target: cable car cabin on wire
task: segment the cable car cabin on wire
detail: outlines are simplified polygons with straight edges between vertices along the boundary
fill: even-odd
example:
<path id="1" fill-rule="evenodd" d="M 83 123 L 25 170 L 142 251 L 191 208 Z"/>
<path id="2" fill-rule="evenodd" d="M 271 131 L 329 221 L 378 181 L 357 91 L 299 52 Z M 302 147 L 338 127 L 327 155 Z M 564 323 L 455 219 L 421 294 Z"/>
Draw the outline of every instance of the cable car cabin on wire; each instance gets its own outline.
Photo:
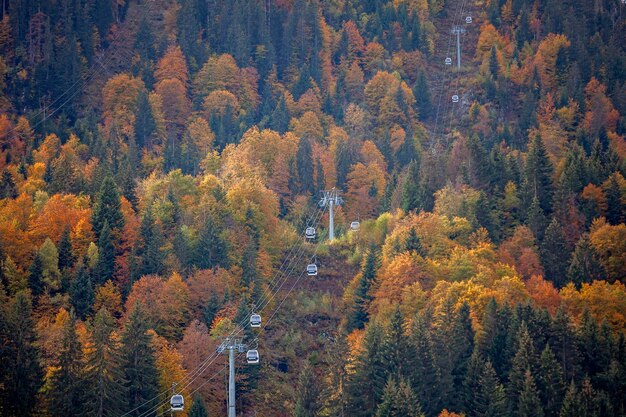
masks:
<path id="1" fill-rule="evenodd" d="M 467 24 L 471 24 L 472 22 L 472 18 L 471 16 L 467 16 L 465 20 L 465 21 Z"/>
<path id="2" fill-rule="evenodd" d="M 246 355 L 247 363 L 250 364 L 258 364 L 260 359 L 259 355 L 258 350 L 254 349 L 255 350 L 248 350 Z"/>
<path id="3" fill-rule="evenodd" d="M 261 316 L 258 314 L 252 314 L 250 318 L 250 326 L 254 328 L 262 327 L 261 326 Z"/>
<path id="4" fill-rule="evenodd" d="M 445 60 L 445 65 L 452 65 L 452 59 L 450 57 L 446 57 Z"/>
<path id="5" fill-rule="evenodd" d="M 314 227 L 307 227 L 305 231 L 305 237 L 308 239 L 314 239 L 316 236 L 316 231 Z"/>
<path id="6" fill-rule="evenodd" d="M 176 394 L 171 397 L 170 406 L 171 406 L 170 410 L 173 412 L 179 412 L 184 410 L 184 398 L 181 394 Z"/>
<path id="7" fill-rule="evenodd" d="M 318 273 L 318 269 L 316 264 L 314 263 L 310 263 L 312 264 L 308 264 L 306 270 L 308 276 L 316 276 Z"/>
<path id="8" fill-rule="evenodd" d="M 352 221 L 350 225 L 350 229 L 354 231 L 359 230 L 360 226 L 360 222 L 358 221 Z"/>
<path id="9" fill-rule="evenodd" d="M 452 96 L 452 102 L 454 103 L 458 103 L 459 101 L 459 96 L 455 94 L 455 95 Z"/>

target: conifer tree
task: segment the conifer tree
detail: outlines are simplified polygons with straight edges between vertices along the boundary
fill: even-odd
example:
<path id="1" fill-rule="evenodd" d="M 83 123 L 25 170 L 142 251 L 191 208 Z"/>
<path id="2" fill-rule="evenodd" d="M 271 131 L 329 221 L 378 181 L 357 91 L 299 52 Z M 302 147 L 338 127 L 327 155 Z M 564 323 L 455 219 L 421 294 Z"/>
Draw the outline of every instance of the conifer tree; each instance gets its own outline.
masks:
<path id="1" fill-rule="evenodd" d="M 106 219 L 101 230 L 98 242 L 98 260 L 94 270 L 95 282 L 100 285 L 113 277 L 115 265 L 115 248 L 113 244 L 113 239 L 108 221 Z"/>
<path id="2" fill-rule="evenodd" d="M 482 359 L 478 349 L 474 349 L 467 365 L 467 369 L 464 376 L 462 390 L 459 396 L 462 403 L 461 410 L 466 412 L 468 415 L 472 415 L 473 412 L 478 409 L 479 405 L 478 393 L 480 389 L 480 378 L 483 372 L 485 365 L 485 361 Z"/>
<path id="3" fill-rule="evenodd" d="M 124 387 L 124 372 L 120 365 L 119 350 L 119 345 L 114 334 L 115 330 L 115 321 L 109 312 L 103 307 L 97 313 L 94 320 L 92 337 L 93 348 L 86 357 L 86 380 L 89 387 L 86 397 L 87 414 L 97 417 L 113 417 L 124 413 L 126 402 Z"/>
<path id="4" fill-rule="evenodd" d="M 28 275 L 28 285 L 34 297 L 43 294 L 44 289 L 43 280 L 43 274 L 44 270 L 43 261 L 39 253 L 36 253 L 34 258 L 29 268 Z"/>
<path id="5" fill-rule="evenodd" d="M 391 377 L 386 384 L 381 402 L 376 411 L 376 417 L 424 417 L 421 411 L 419 400 L 409 385 L 403 380 L 397 383 L 395 378 Z"/>
<path id="6" fill-rule="evenodd" d="M 427 325 L 424 317 L 417 317 L 414 321 L 411 331 L 410 340 L 412 349 L 410 356 L 412 364 L 411 368 L 412 374 L 410 379 L 414 390 L 420 403 L 424 405 L 424 411 L 427 415 L 431 415 L 438 411 L 441 400 L 439 393 L 440 392 L 439 371 L 437 367 L 430 330 Z"/>
<path id="7" fill-rule="evenodd" d="M 296 162 L 299 186 L 299 191 L 302 193 L 310 194 L 314 192 L 315 188 L 313 172 L 313 167 L 312 150 L 310 140 L 304 136 L 299 142 L 296 157 Z"/>
<path id="8" fill-rule="evenodd" d="M 102 183 L 94 204 L 92 216 L 92 224 L 97 236 L 99 236 L 104 227 L 107 222 L 110 229 L 121 229 L 124 224 L 124 219 L 121 210 L 121 204 L 119 191 L 114 181 L 110 176 L 106 176 Z"/>
<path id="9" fill-rule="evenodd" d="M 320 407 L 320 389 L 318 381 L 313 368 L 310 364 L 306 363 L 305 364 L 299 376 L 296 391 L 295 411 L 294 416 L 297 417 L 316 417 Z"/>
<path id="10" fill-rule="evenodd" d="M 135 122 L 135 137 L 137 146 L 140 150 L 146 147 L 150 148 L 151 142 L 151 138 L 157 127 L 148 98 L 148 94 L 144 91 L 141 91 L 138 98 L 137 116 Z"/>
<path id="11" fill-rule="evenodd" d="M 211 216 L 209 216 L 201 229 L 196 249 L 194 258 L 196 266 L 202 269 L 209 269 L 218 266 L 225 268 L 229 266 L 228 254 L 229 246 L 227 242 L 222 236 L 222 226 Z"/>
<path id="12" fill-rule="evenodd" d="M 533 234 L 537 240 L 541 241 L 543 238 L 546 225 L 546 220 L 544 212 L 541 207 L 539 199 L 535 196 L 534 196 L 531 203 L 526 215 L 526 224 Z"/>
<path id="13" fill-rule="evenodd" d="M 418 75 L 413 91 L 416 100 L 416 104 L 420 120 L 426 120 L 431 116 L 432 110 L 431 94 L 426 78 L 425 73 L 422 69 Z"/>
<path id="14" fill-rule="evenodd" d="M 500 382 L 494 369 L 489 360 L 485 366 L 479 380 L 479 389 L 476 395 L 475 409 L 473 411 L 473 415 L 480 417 L 502 417 L 509 416 L 507 409 L 506 396 L 504 388 Z"/>
<path id="15" fill-rule="evenodd" d="M 549 214 L 551 209 L 553 188 L 552 181 L 553 167 L 550 161 L 541 136 L 537 134 L 534 136 L 529 145 L 524 172 L 524 187 L 523 194 L 526 207 L 530 206 L 533 197 L 537 197 L 540 206 L 543 212 Z"/>
<path id="16" fill-rule="evenodd" d="M 606 273 L 604 268 L 595 249 L 591 244 L 588 234 L 583 234 L 577 243 L 572 256 L 571 262 L 567 271 L 567 276 L 578 288 L 584 283 L 589 283 L 595 280 L 601 280 L 606 279 Z"/>
<path id="17" fill-rule="evenodd" d="M 361 329 L 369 319 L 368 307 L 372 297 L 369 292 L 371 286 L 375 280 L 378 266 L 378 257 L 375 248 L 371 247 L 367 254 L 366 258 L 354 297 L 354 304 L 348 316 L 346 326 L 346 330 L 350 332 L 355 329 Z"/>
<path id="18" fill-rule="evenodd" d="M 202 400 L 200 396 L 196 395 L 193 399 L 189 412 L 188 417 L 209 417 L 209 415 L 203 400 Z"/>
<path id="19" fill-rule="evenodd" d="M 559 308 L 552 323 L 550 334 L 550 345 L 563 370 L 564 380 L 570 380 L 578 375 L 579 367 L 579 352 L 577 347 L 576 338 L 572 325 L 571 320 L 562 308 Z"/>
<path id="20" fill-rule="evenodd" d="M 524 389 L 526 376 L 526 371 L 532 371 L 537 368 L 535 351 L 533 343 L 531 339 L 525 322 L 522 322 L 517 335 L 517 351 L 512 361 L 512 367 L 509 376 L 509 382 L 506 388 L 509 406 L 511 411 L 514 412 L 520 407 L 519 403 L 521 394 Z"/>
<path id="21" fill-rule="evenodd" d="M 398 305 L 395 310 L 387 327 L 383 341 L 383 355 L 385 359 L 387 372 L 395 378 L 403 378 L 408 376 L 409 369 L 408 364 L 410 360 L 409 356 L 409 352 L 406 346 L 406 338 L 404 328 L 404 318 Z"/>
<path id="22" fill-rule="evenodd" d="M 405 250 L 409 252 L 414 252 L 421 256 L 425 256 L 422 245 L 421 240 L 417 234 L 416 230 L 413 226 L 409 231 L 409 235 L 405 242 Z"/>
<path id="23" fill-rule="evenodd" d="M 626 209 L 625 205 L 624 205 L 620 186 L 617 180 L 617 174 L 612 174 L 607 185 L 605 192 L 607 206 L 606 215 L 607 221 L 613 225 L 617 225 L 621 223 Z"/>
<path id="24" fill-rule="evenodd" d="M 70 288 L 70 298 L 72 306 L 74 309 L 78 318 L 84 320 L 91 310 L 94 300 L 95 294 L 93 285 L 89 271 L 83 263 L 77 268 L 76 276 L 72 282 Z"/>
<path id="25" fill-rule="evenodd" d="M 12 175 L 9 171 L 5 170 L 2 172 L 2 176 L 0 180 L 0 199 L 8 198 L 15 199 L 18 195 L 17 188 Z"/>
<path id="26" fill-rule="evenodd" d="M 538 392 L 532 375 L 530 369 L 525 372 L 524 384 L 521 392 L 520 392 L 517 409 L 517 417 L 543 417 L 544 415 Z"/>
<path id="27" fill-rule="evenodd" d="M 141 260 L 139 271 L 139 275 L 160 274 L 164 271 L 163 256 L 161 252 L 162 240 L 161 232 L 155 221 L 151 207 L 148 207 L 142 219 L 139 233 L 141 240 L 137 253 Z"/>
<path id="28" fill-rule="evenodd" d="M 217 314 L 221 307 L 221 304 L 219 300 L 216 292 L 212 292 L 209 300 L 203 310 L 202 315 L 204 322 L 209 330 L 210 329 Z"/>
<path id="29" fill-rule="evenodd" d="M 42 372 L 39 363 L 39 354 L 36 344 L 36 337 L 32 315 L 32 307 L 29 295 L 26 291 L 19 291 L 8 307 L 6 314 L 6 321 L 2 324 L 7 327 L 0 335 L 2 339 L 2 347 L 0 354 L 2 369 L 0 373 L 0 380 L 2 387 L 0 391 L 4 411 L 7 415 L 22 416 L 30 416 L 37 405 L 37 394 L 41 385 Z"/>
<path id="30" fill-rule="evenodd" d="M 546 417 L 558 417 L 564 393 L 564 388 L 561 368 L 549 344 L 546 345 L 540 356 L 539 370 L 537 376 L 537 386 Z"/>
<path id="31" fill-rule="evenodd" d="M 566 283 L 566 273 L 570 255 L 565 243 L 565 238 L 561 226 L 554 217 L 547 228 L 542 243 L 541 241 L 540 251 L 542 262 L 547 279 L 551 280 L 557 288 L 563 287 Z"/>
<path id="32" fill-rule="evenodd" d="M 508 359 L 506 350 L 507 332 L 506 325 L 509 319 L 506 315 L 506 310 L 500 310 L 494 298 L 492 298 L 486 306 L 483 318 L 483 327 L 478 339 L 478 349 L 482 356 L 491 362 L 493 367 L 499 375 L 505 375 L 505 371 Z"/>
<path id="33" fill-rule="evenodd" d="M 124 389 L 126 408 L 130 410 L 136 409 L 130 415 L 136 417 L 148 412 L 154 406 L 145 403 L 155 396 L 159 387 L 154 348 L 152 344 L 152 337 L 148 332 L 148 327 L 146 318 L 138 303 L 133 308 L 124 329 L 121 340 L 122 344 L 119 354 L 121 362 L 121 367 L 124 371 Z"/>
<path id="34" fill-rule="evenodd" d="M 66 226 L 61 236 L 58 247 L 59 260 L 58 265 L 60 270 L 62 271 L 68 268 L 72 268 L 76 260 L 72 247 L 70 239 L 70 230 L 69 226 Z"/>
<path id="35" fill-rule="evenodd" d="M 453 343 L 450 348 L 454 351 L 453 357 L 452 380 L 453 384 L 451 392 L 455 393 L 452 407 L 459 410 L 462 405 L 462 395 L 458 394 L 463 391 L 464 383 L 464 379 L 468 372 L 468 369 L 474 349 L 474 345 L 475 333 L 472 326 L 472 321 L 470 315 L 470 307 L 465 301 L 458 310 L 453 326 Z"/>
<path id="36" fill-rule="evenodd" d="M 563 403 L 559 413 L 559 417 L 580 417 L 581 406 L 578 391 L 575 384 L 573 380 L 572 380 L 567 390 L 564 398 Z"/>
<path id="37" fill-rule="evenodd" d="M 81 415 L 85 412 L 84 402 L 85 388 L 82 367 L 83 354 L 82 347 L 76 332 L 76 322 L 73 312 L 64 325 L 60 348 L 57 354 L 54 370 L 46 376 L 46 382 L 44 389 L 49 415 L 62 417 L 70 415 Z"/>
<path id="38" fill-rule="evenodd" d="M 402 209 L 406 211 L 418 211 L 425 208 L 425 191 L 423 186 L 421 183 L 419 161 L 414 160 L 409 163 L 408 174 L 404 186 L 402 196 Z"/>

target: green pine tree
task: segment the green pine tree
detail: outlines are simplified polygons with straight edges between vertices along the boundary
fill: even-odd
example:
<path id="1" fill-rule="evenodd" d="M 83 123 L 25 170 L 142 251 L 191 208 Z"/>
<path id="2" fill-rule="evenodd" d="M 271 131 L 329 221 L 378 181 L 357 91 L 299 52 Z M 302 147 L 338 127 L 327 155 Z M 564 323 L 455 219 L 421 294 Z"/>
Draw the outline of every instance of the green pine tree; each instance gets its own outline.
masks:
<path id="1" fill-rule="evenodd" d="M 565 396 L 563 400 L 563 404 L 561 408 L 559 413 L 559 417 L 580 417 L 581 408 L 581 404 L 579 394 L 575 384 L 573 380 L 572 380 L 566 392 Z"/>
<path id="2" fill-rule="evenodd" d="M 105 176 L 95 200 L 92 215 L 92 225 L 98 237 L 107 222 L 110 229 L 121 229 L 124 224 L 124 219 L 121 210 L 121 206 L 120 195 L 116 184 L 110 176 Z"/>
<path id="3" fill-rule="evenodd" d="M 122 344 L 119 354 L 121 367 L 124 371 L 124 390 L 126 411 L 135 410 L 129 415 L 137 417 L 145 413 L 149 414 L 154 405 L 145 403 L 156 395 L 159 386 L 157 369 L 155 362 L 155 353 L 152 344 L 151 335 L 147 333 L 148 327 L 146 318 L 139 304 L 133 307 L 123 331 L 121 340 Z"/>
<path id="4" fill-rule="evenodd" d="M 312 150 L 310 140 L 305 137 L 300 139 L 296 155 L 296 163 L 298 178 L 299 190 L 301 193 L 312 194 L 315 189 L 313 170 Z"/>
<path id="5" fill-rule="evenodd" d="M 622 195 L 620 186 L 617 180 L 618 173 L 614 173 L 610 178 L 607 186 L 605 192 L 607 206 L 606 213 L 606 218 L 609 223 L 613 225 L 617 225 L 621 223 L 626 209 Z"/>
<path id="6" fill-rule="evenodd" d="M 539 370 L 537 376 L 537 385 L 541 401 L 543 405 L 545 417 L 558 417 L 563 399 L 564 391 L 564 383 L 561 368 L 549 344 L 547 344 L 541 354 L 540 359 Z"/>
<path id="7" fill-rule="evenodd" d="M 228 268 L 230 264 L 228 257 L 229 247 L 228 243 L 223 237 L 223 232 L 221 224 L 211 216 L 209 216 L 200 231 L 198 242 L 195 252 L 194 263 L 198 268 L 205 269 L 210 269 L 219 266 L 223 268 Z"/>
<path id="8" fill-rule="evenodd" d="M 402 201 L 401 206 L 404 211 L 418 211 L 424 208 L 425 202 L 425 190 L 421 183 L 419 161 L 413 160 L 409 164 L 407 177 L 405 181 L 402 196 Z"/>
<path id="9" fill-rule="evenodd" d="M 372 285 L 376 277 L 378 265 L 378 256 L 375 248 L 371 247 L 367 254 L 362 270 L 360 279 L 354 295 L 354 303 L 347 317 L 346 330 L 350 332 L 355 329 L 361 329 L 369 319 L 368 307 L 372 297 L 369 292 Z"/>
<path id="10" fill-rule="evenodd" d="M 39 253 L 36 253 L 34 258 L 29 268 L 28 275 L 28 285 L 31 291 L 33 296 L 38 296 L 43 294 L 44 289 L 43 280 L 43 276 L 44 268 L 43 261 Z"/>
<path id="11" fill-rule="evenodd" d="M 404 318 L 398 305 L 392 316 L 389 324 L 386 329 L 383 341 L 383 355 L 385 359 L 386 367 L 387 372 L 395 378 L 401 378 L 408 377 L 410 357 L 406 342 L 407 338 L 404 329 Z"/>
<path id="12" fill-rule="evenodd" d="M 567 280 L 566 275 L 567 267 L 569 263 L 570 254 L 565 243 L 565 238 L 561 226 L 554 217 L 547 228 L 542 242 L 540 246 L 540 255 L 547 279 L 553 282 L 556 288 L 560 288 L 564 286 Z"/>
<path id="13" fill-rule="evenodd" d="M 606 273 L 604 267 L 600 261 L 599 256 L 589 240 L 589 235 L 585 233 L 580 238 L 576 245 L 567 273 L 567 278 L 580 288 L 583 283 L 590 283 L 596 280 L 601 280 L 606 279 Z"/>
<path id="14" fill-rule="evenodd" d="M 537 240 L 541 241 L 543 238 L 546 225 L 546 218 L 544 212 L 541 207 L 539 199 L 535 196 L 534 196 L 526 214 L 526 224 L 533 234 Z"/>
<path id="15" fill-rule="evenodd" d="M 92 337 L 93 348 L 86 357 L 86 380 L 90 389 L 87 390 L 86 401 L 87 415 L 99 417 L 112 417 L 122 415 L 126 408 L 124 372 L 120 362 L 119 351 L 120 347 L 114 334 L 116 327 L 115 320 L 105 308 L 100 308 L 94 319 Z"/>
<path id="16" fill-rule="evenodd" d="M 158 275 L 164 272 L 163 255 L 161 251 L 161 246 L 163 245 L 163 241 L 161 232 L 155 221 L 151 207 L 147 207 L 141 222 L 139 233 L 141 242 L 137 250 L 136 254 L 140 259 L 139 275 L 145 275 L 154 274 Z"/>
<path id="17" fill-rule="evenodd" d="M 430 329 L 428 327 L 426 318 L 419 316 L 414 321 L 412 327 L 409 341 L 411 345 L 410 357 L 412 364 L 410 368 L 412 374 L 410 379 L 415 393 L 420 403 L 423 404 L 424 410 L 427 415 L 434 415 L 440 408 L 441 399 L 440 392 L 440 385 L 439 370 L 437 366 L 433 342 Z"/>
<path id="18" fill-rule="evenodd" d="M 95 281 L 98 285 L 102 285 L 105 282 L 113 277 L 115 266 L 115 248 L 113 244 L 113 237 L 107 220 L 105 220 L 103 227 L 101 230 L 98 242 L 98 260 L 94 269 L 94 275 Z"/>
<path id="19" fill-rule="evenodd" d="M 82 415 L 85 411 L 84 396 L 86 391 L 84 381 L 83 366 L 83 354 L 82 347 L 76 332 L 76 321 L 72 312 L 63 327 L 60 349 L 56 353 L 54 370 L 46 375 L 46 381 L 43 389 L 44 391 L 49 415 L 54 416 Z"/>
<path id="20" fill-rule="evenodd" d="M 537 368 L 536 357 L 534 345 L 527 328 L 526 323 L 522 321 L 521 325 L 517 333 L 517 351 L 512 361 L 512 367 L 509 376 L 509 382 L 506 388 L 509 406 L 512 413 L 519 409 L 520 405 L 519 403 L 521 394 L 524 389 L 526 376 L 526 371 L 532 371 Z"/>
<path id="21" fill-rule="evenodd" d="M 70 288 L 70 300 L 78 318 L 84 320 L 90 312 L 95 298 L 94 288 L 89 271 L 83 263 L 77 268 L 76 276 L 72 282 Z"/>
<path id="22" fill-rule="evenodd" d="M 219 300 L 216 292 L 212 292 L 209 300 L 203 310 L 203 320 L 206 325 L 210 330 L 217 313 L 221 308 L 221 304 Z"/>
<path id="23" fill-rule="evenodd" d="M 390 378 L 385 387 L 382 401 L 378 407 L 375 416 L 378 417 L 425 417 L 421 410 L 419 400 L 409 385 L 403 379 L 396 383 L 396 379 Z"/>
<path id="24" fill-rule="evenodd" d="M 472 414 L 478 417 L 508 417 L 505 389 L 500 382 L 494 369 L 489 360 L 485 366 L 483 371 L 479 379 L 479 389 L 476 394 L 475 407 Z"/>
<path id="25" fill-rule="evenodd" d="M 76 262 L 76 258 L 74 254 L 70 239 L 70 230 L 69 226 L 66 226 L 61 236 L 58 247 L 59 260 L 58 265 L 60 270 L 62 271 L 68 268 L 72 268 Z"/>
<path id="26" fill-rule="evenodd" d="M 426 79 L 425 73 L 422 69 L 418 75 L 413 91 L 416 101 L 416 106 L 418 110 L 418 113 L 420 120 L 427 120 L 431 116 L 432 112 L 432 108 L 431 95 L 427 80 Z"/>
<path id="27" fill-rule="evenodd" d="M 529 145 L 524 172 L 524 184 L 523 194 L 526 207 L 530 207 L 533 197 L 537 197 L 542 211 L 547 214 L 551 214 L 553 187 L 552 182 L 553 168 L 541 137 L 538 133 L 534 136 Z"/>
<path id="28" fill-rule="evenodd" d="M 517 409 L 517 417 L 543 417 L 544 415 L 543 409 L 540 400 L 536 385 L 530 370 L 527 370 L 525 374 L 523 389 L 520 393 Z"/>
<path id="29" fill-rule="evenodd" d="M 194 396 L 192 404 L 189 410 L 188 417 L 209 417 L 209 415 L 203 400 L 199 395 Z"/>
<path id="30" fill-rule="evenodd" d="M 313 368 L 310 364 L 306 363 L 305 364 L 299 376 L 296 388 L 295 408 L 294 417 L 316 417 L 320 407 L 320 389 L 318 381 Z"/>

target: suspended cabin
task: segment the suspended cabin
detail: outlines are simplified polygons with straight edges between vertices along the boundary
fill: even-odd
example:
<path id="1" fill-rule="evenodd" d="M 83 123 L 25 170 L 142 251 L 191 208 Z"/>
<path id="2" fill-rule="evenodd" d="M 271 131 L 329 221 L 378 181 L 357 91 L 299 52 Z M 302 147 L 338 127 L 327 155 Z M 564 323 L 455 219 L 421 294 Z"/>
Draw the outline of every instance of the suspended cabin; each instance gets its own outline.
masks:
<path id="1" fill-rule="evenodd" d="M 467 16 L 465 20 L 465 21 L 467 24 L 471 24 L 472 22 L 472 18 L 471 16 Z"/>
<path id="2" fill-rule="evenodd" d="M 316 235 L 316 231 L 314 227 L 307 227 L 305 231 L 305 235 L 307 239 L 314 239 Z"/>
<path id="3" fill-rule="evenodd" d="M 258 364 L 260 359 L 259 355 L 258 350 L 254 349 L 255 350 L 248 350 L 246 356 L 248 365 L 249 364 Z"/>
<path id="4" fill-rule="evenodd" d="M 450 57 L 446 57 L 445 60 L 445 65 L 452 65 L 452 59 Z"/>
<path id="5" fill-rule="evenodd" d="M 318 269 L 316 264 L 314 263 L 310 264 L 309 264 L 306 269 L 307 275 L 312 276 L 316 276 L 318 272 Z"/>
<path id="6" fill-rule="evenodd" d="M 184 409 L 184 398 L 181 394 L 176 394 L 171 397 L 171 399 L 170 403 L 171 407 L 170 409 L 172 412 L 176 412 L 183 411 Z"/>
<path id="7" fill-rule="evenodd" d="M 452 102 L 454 103 L 458 103 L 459 101 L 459 96 L 455 94 L 455 95 L 452 96 Z"/>
<path id="8" fill-rule="evenodd" d="M 350 225 L 350 229 L 355 231 L 359 229 L 360 227 L 360 222 L 358 221 L 352 221 Z"/>
<path id="9" fill-rule="evenodd" d="M 252 314 L 250 318 L 250 326 L 254 328 L 262 327 L 261 326 L 261 316 L 258 314 Z"/>

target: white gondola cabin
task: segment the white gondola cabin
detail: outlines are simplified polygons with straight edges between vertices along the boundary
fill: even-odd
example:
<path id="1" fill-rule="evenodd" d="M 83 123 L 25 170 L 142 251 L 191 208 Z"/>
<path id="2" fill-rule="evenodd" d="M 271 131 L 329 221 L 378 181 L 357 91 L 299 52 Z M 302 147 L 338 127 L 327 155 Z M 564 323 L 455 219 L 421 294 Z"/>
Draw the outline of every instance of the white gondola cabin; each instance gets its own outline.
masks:
<path id="1" fill-rule="evenodd" d="M 173 412 L 179 412 L 184 410 L 184 398 L 181 394 L 176 394 L 171 397 L 170 406 L 171 406 L 170 410 Z"/>
<path id="2" fill-rule="evenodd" d="M 254 349 L 255 350 L 248 350 L 246 355 L 247 363 L 250 364 L 258 364 L 260 359 L 258 350 Z"/>
<path id="3" fill-rule="evenodd" d="M 308 276 L 316 276 L 318 273 L 318 269 L 316 264 L 314 263 L 310 263 L 312 264 L 307 265 L 306 271 Z"/>
<path id="4" fill-rule="evenodd" d="M 350 229 L 354 231 L 359 230 L 360 226 L 360 222 L 358 221 L 352 221 L 350 225 Z"/>
<path id="5" fill-rule="evenodd" d="M 258 314 L 252 314 L 250 317 L 250 326 L 254 328 L 262 327 L 261 326 L 261 316 Z"/>
<path id="6" fill-rule="evenodd" d="M 452 65 L 452 59 L 450 57 L 446 57 L 445 60 L 445 65 Z"/>
<path id="7" fill-rule="evenodd" d="M 316 231 L 314 227 L 307 227 L 305 231 L 305 237 L 308 239 L 314 239 L 316 236 Z"/>
<path id="8" fill-rule="evenodd" d="M 452 102 L 454 103 L 458 103 L 459 101 L 459 96 L 455 94 L 455 95 L 452 96 Z"/>
<path id="9" fill-rule="evenodd" d="M 472 22 L 472 18 L 471 16 L 467 16 L 465 20 L 465 21 L 467 24 L 471 24 Z"/>

